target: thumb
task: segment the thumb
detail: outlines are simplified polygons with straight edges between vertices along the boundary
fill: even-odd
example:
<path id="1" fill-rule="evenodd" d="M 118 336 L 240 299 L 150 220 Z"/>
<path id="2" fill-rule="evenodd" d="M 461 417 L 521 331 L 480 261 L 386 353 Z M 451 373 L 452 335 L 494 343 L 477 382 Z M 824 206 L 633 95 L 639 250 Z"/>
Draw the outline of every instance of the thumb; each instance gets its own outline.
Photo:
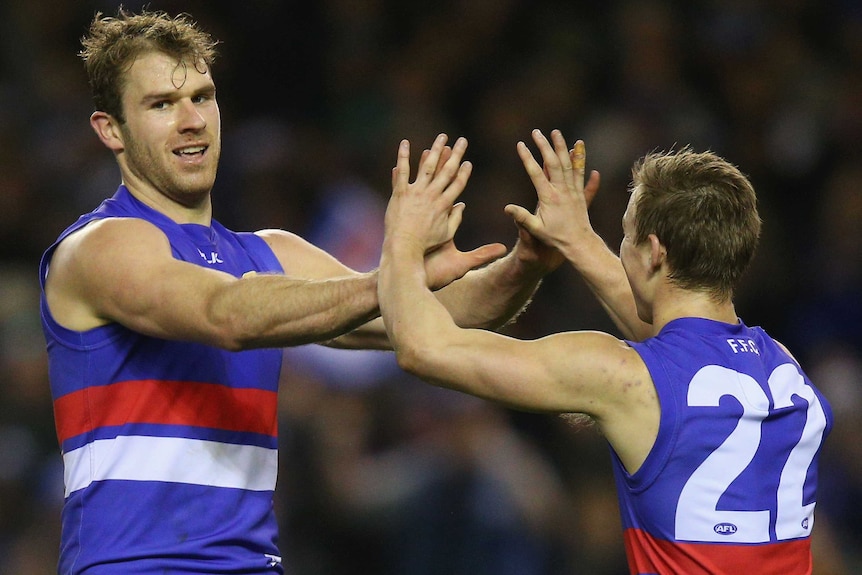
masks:
<path id="1" fill-rule="evenodd" d="M 593 200 L 599 191 L 600 175 L 598 171 L 594 170 L 590 173 L 588 181 L 584 189 L 585 200 L 588 207 L 591 205 Z"/>
<path id="2" fill-rule="evenodd" d="M 528 210 L 520 206 L 512 204 L 508 204 L 504 209 L 506 213 L 512 217 L 514 221 L 518 226 L 531 232 L 536 228 L 538 218 Z"/>
<path id="3" fill-rule="evenodd" d="M 506 246 L 500 243 L 493 243 L 484 245 L 463 253 L 473 262 L 471 268 L 479 267 L 498 259 L 506 254 L 507 250 Z"/>

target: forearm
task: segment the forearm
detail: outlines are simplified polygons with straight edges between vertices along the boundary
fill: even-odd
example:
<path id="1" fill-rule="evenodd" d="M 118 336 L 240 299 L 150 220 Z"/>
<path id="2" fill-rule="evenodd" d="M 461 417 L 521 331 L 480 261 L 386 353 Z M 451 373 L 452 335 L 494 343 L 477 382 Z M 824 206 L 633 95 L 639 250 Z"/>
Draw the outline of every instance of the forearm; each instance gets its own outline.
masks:
<path id="1" fill-rule="evenodd" d="M 279 275 L 258 275 L 238 280 L 217 293 L 208 309 L 215 325 L 224 326 L 224 347 L 242 349 L 266 347 L 284 347 L 331 340 L 351 331 L 377 317 L 379 313 L 377 302 L 377 273 L 373 272 L 317 281 L 295 280 Z"/>
<path id="2" fill-rule="evenodd" d="M 622 334 L 624 338 L 636 341 L 641 341 L 653 335 L 651 325 L 644 322 L 639 318 L 631 288 L 619 257 L 611 251 L 600 237 L 596 235 L 590 241 L 580 243 L 576 249 L 567 248 L 562 251 L 567 259 L 579 273 Z"/>
<path id="3" fill-rule="evenodd" d="M 379 300 L 385 326 L 399 363 L 405 370 L 414 373 L 423 354 L 432 352 L 431 340 L 441 341 L 447 329 L 454 327 L 451 317 L 437 297 L 427 288 L 425 270 L 421 257 L 410 251 L 410 247 L 397 245 L 397 241 L 387 238 L 384 243 L 378 286 Z"/>
<path id="4" fill-rule="evenodd" d="M 515 319 L 526 307 L 540 284 L 543 274 L 539 267 L 522 262 L 513 250 L 507 256 L 496 261 L 483 268 L 471 271 L 462 278 L 435 293 L 446 308 L 456 324 L 462 327 L 471 327 L 489 329 L 496 329 Z"/>
<path id="5" fill-rule="evenodd" d="M 513 252 L 506 257 L 483 268 L 471 271 L 458 280 L 435 292 L 434 296 L 446 309 L 458 326 L 490 329 L 496 328 L 515 318 L 526 306 L 541 281 L 542 274 L 539 265 L 523 263 Z M 335 348 L 392 350 L 392 346 L 382 319 L 376 318 L 343 335 L 321 343 Z M 422 278 L 427 282 L 427 275 Z"/>
<path id="6" fill-rule="evenodd" d="M 391 351 L 392 349 L 382 318 L 378 317 L 339 337 L 327 341 L 319 342 L 329 347 L 341 349 L 353 349 L 372 350 Z"/>

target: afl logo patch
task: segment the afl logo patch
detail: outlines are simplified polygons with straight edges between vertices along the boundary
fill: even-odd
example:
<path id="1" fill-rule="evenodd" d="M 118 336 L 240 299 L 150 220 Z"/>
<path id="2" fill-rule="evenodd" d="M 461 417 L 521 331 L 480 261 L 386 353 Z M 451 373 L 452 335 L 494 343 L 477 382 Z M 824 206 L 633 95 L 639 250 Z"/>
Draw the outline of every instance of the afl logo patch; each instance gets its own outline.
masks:
<path id="1" fill-rule="evenodd" d="M 737 532 L 737 526 L 731 523 L 722 522 L 715 525 L 713 529 L 717 534 L 722 535 L 731 535 Z"/>

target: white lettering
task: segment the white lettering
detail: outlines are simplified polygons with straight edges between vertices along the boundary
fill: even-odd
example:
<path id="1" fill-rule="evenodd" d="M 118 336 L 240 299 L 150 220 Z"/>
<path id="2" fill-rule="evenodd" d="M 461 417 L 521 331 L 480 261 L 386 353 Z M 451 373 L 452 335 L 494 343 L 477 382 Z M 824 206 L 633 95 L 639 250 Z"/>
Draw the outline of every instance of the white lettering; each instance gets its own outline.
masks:
<path id="1" fill-rule="evenodd" d="M 759 349 L 754 341 L 750 339 L 744 340 L 743 339 L 729 338 L 726 341 L 734 354 L 743 353 L 753 353 L 760 355 Z"/>
<path id="2" fill-rule="evenodd" d="M 219 256 L 217 252 L 210 252 L 211 255 L 208 257 L 205 253 L 200 250 L 198 250 L 201 257 L 209 264 L 224 263 L 222 259 Z"/>

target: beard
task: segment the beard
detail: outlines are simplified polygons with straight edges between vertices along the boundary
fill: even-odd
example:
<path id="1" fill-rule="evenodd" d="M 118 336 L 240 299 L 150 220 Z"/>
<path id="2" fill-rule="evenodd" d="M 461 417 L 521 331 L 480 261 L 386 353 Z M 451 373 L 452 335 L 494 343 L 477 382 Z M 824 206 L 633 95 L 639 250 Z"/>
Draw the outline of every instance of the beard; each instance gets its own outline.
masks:
<path id="1" fill-rule="evenodd" d="M 166 197 L 185 206 L 191 207 L 207 199 L 214 185 L 220 153 L 220 143 L 217 138 L 205 151 L 205 161 L 197 165 L 186 165 L 166 148 L 153 148 L 145 145 L 130 135 L 126 133 L 123 155 L 126 168 L 139 182 Z"/>

